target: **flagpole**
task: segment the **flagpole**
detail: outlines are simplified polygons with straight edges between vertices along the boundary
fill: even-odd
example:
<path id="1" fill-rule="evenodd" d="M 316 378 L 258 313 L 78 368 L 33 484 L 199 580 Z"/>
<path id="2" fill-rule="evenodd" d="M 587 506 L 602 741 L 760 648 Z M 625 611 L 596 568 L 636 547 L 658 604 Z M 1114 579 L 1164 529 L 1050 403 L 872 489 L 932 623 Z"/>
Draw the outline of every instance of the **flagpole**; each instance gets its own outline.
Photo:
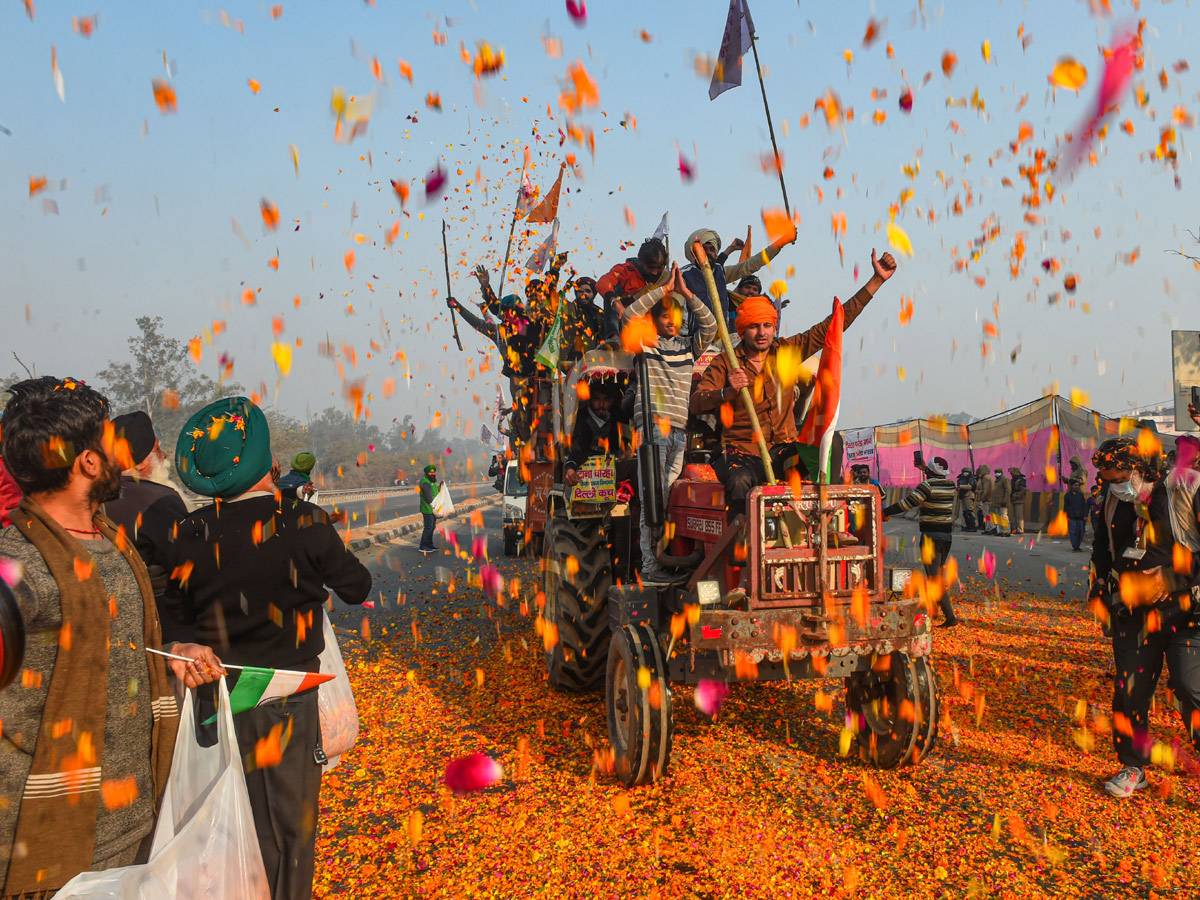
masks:
<path id="1" fill-rule="evenodd" d="M 519 183 L 517 201 L 514 211 L 504 258 L 500 276 L 500 295 L 502 296 L 505 292 L 505 277 L 511 249 L 516 223 L 519 216 L 521 202 L 522 188 Z"/>
<path id="2" fill-rule="evenodd" d="M 775 164 L 781 187 L 785 209 L 789 218 L 791 218 L 790 208 L 782 171 L 782 166 L 778 149 L 761 69 L 761 65 L 757 51 L 757 34 L 751 31 L 751 47 L 755 61 L 770 137 L 774 153 Z M 749 17 L 749 12 L 747 0 L 742 0 L 742 5 Z"/>
<path id="3" fill-rule="evenodd" d="M 446 235 L 446 223 L 443 217 L 442 224 L 442 234 L 444 254 L 445 270 L 447 286 L 447 297 L 451 297 L 451 286 L 449 269 L 448 264 L 448 253 Z M 455 312 L 452 305 L 450 311 L 452 322 L 454 338 L 461 353 L 464 349 L 459 336 Z"/>

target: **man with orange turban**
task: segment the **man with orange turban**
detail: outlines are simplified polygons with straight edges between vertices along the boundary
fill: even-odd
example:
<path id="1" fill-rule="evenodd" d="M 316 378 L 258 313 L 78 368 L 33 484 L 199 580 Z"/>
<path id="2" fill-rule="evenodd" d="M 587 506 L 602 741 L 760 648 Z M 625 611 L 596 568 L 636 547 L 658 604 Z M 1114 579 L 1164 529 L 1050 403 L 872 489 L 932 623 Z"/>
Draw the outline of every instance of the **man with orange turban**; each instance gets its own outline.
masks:
<path id="1" fill-rule="evenodd" d="M 742 341 L 736 349 L 738 368 L 732 367 L 724 353 L 713 360 L 704 372 L 690 399 L 689 412 L 696 414 L 721 409 L 724 424 L 722 453 L 714 461 L 714 469 L 724 486 L 728 521 L 746 510 L 747 495 L 754 486 L 766 482 L 766 474 L 750 419 L 738 395 L 742 387 L 750 387 L 763 437 L 768 446 L 777 479 L 788 469 L 802 469 L 794 413 L 796 379 L 803 361 L 822 349 L 832 316 L 794 337 L 777 338 L 778 311 L 767 297 L 747 297 L 738 310 L 735 324 Z M 896 262 L 889 252 L 877 259 L 873 250 L 872 259 L 873 276 L 844 306 L 844 327 L 849 327 L 886 280 L 896 271 Z"/>

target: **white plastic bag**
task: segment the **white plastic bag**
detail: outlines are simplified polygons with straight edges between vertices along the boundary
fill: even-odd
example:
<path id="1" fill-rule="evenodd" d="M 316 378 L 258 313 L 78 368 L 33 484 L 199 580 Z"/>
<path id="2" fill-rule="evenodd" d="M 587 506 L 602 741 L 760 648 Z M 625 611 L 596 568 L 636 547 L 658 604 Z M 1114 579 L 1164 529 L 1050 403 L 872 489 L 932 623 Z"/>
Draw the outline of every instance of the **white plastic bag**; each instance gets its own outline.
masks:
<path id="1" fill-rule="evenodd" d="M 352 689 L 336 637 L 327 614 L 322 610 L 325 648 L 319 656 L 321 673 L 336 675 L 333 680 L 322 683 L 318 688 L 318 695 L 323 751 L 328 756 L 322 772 L 327 772 L 336 766 L 341 755 L 353 747 L 358 737 L 358 717 Z"/>
<path id="2" fill-rule="evenodd" d="M 448 487 L 442 482 L 439 492 L 431 505 L 434 515 L 438 518 L 445 518 L 453 516 L 455 512 L 455 508 Z"/>
<path id="3" fill-rule="evenodd" d="M 54 900 L 208 900 L 212 898 L 246 898 L 250 900 L 270 900 L 270 891 L 258 843 L 230 707 L 228 690 L 223 677 L 219 685 L 218 740 L 214 747 L 201 747 L 197 740 L 193 693 L 190 689 L 185 699 L 170 772 L 148 864 L 77 875 L 55 895 Z"/>

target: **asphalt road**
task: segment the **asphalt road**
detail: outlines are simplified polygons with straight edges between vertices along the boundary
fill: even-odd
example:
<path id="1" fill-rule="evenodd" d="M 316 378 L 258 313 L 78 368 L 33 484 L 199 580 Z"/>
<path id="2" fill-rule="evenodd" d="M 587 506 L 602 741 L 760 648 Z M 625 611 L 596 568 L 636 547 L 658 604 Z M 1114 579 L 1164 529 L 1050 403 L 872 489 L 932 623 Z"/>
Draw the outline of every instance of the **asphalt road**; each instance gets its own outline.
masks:
<path id="1" fill-rule="evenodd" d="M 984 587 L 992 580 L 1001 589 L 1013 588 L 1048 597 L 1064 596 L 1082 601 L 1086 593 L 1092 534 L 1089 526 L 1080 553 L 1073 552 L 1066 538 L 1032 534 L 1004 538 L 963 532 L 957 526 L 953 534 L 951 552 L 959 566 L 960 578 L 969 589 Z M 906 565 L 920 569 L 919 534 L 916 522 L 896 517 L 885 524 L 884 531 L 889 539 L 886 561 L 888 565 Z M 986 552 L 996 557 L 993 578 L 989 580 L 983 571 Z"/>
<path id="2" fill-rule="evenodd" d="M 485 547 L 487 556 L 503 573 L 507 590 L 513 577 L 526 581 L 537 578 L 538 560 L 506 559 L 502 557 L 502 523 L 499 503 L 481 509 L 483 528 L 473 528 L 458 517 L 451 526 L 441 526 L 435 540 L 440 551 L 427 557 L 418 551 L 419 531 L 357 553 L 374 578 L 374 606 L 365 611 L 342 603 L 335 596 L 332 620 L 339 625 L 352 625 L 361 631 L 360 619 L 367 618 L 370 629 L 384 629 L 397 634 L 401 644 L 413 641 L 415 633 L 423 651 L 443 652 L 457 659 L 450 669 L 455 673 L 473 668 L 501 640 L 528 638 L 531 633 L 529 620 L 514 607 L 499 607 L 486 599 L 477 586 L 470 586 L 470 572 L 478 572 L 479 564 L 467 560 Z M 454 532 L 460 552 L 454 553 L 453 544 L 441 529 Z M 422 628 L 424 620 L 438 619 L 438 627 Z M 482 539 L 484 545 L 476 548 L 476 538 Z M 429 653 L 421 653 L 421 659 L 429 659 Z"/>
<path id="3" fill-rule="evenodd" d="M 318 496 L 319 505 L 330 510 L 336 507 L 347 511 L 351 517 L 351 525 L 362 525 L 364 521 L 375 522 L 417 514 L 419 510 L 419 497 L 417 485 L 411 484 L 408 492 L 381 496 L 377 494 L 364 494 L 351 500 L 335 498 L 328 500 L 323 496 Z M 497 494 L 490 481 L 485 483 L 477 483 L 451 487 L 451 496 L 457 504 L 460 500 L 477 497 L 486 498 Z"/>

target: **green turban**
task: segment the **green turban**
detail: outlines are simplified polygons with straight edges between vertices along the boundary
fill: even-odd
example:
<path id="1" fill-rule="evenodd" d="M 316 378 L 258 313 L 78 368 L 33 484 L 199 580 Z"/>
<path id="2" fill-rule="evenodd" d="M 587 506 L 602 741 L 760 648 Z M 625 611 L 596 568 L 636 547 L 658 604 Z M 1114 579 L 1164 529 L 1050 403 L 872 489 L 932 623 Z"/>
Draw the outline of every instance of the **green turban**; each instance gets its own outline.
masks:
<path id="1" fill-rule="evenodd" d="M 437 469 L 436 465 L 432 464 L 428 464 L 423 470 L 425 474 L 432 474 L 436 473 Z"/>
<path id="2" fill-rule="evenodd" d="M 223 499 L 238 496 L 257 484 L 273 465 L 268 424 L 262 410 L 245 397 L 232 397 L 211 403 L 194 414 L 183 427 L 176 446 L 175 461 L 179 477 L 188 488 L 198 494 Z"/>
<path id="3" fill-rule="evenodd" d="M 291 462 L 291 469 L 305 473 L 310 473 L 316 463 L 316 459 L 315 455 L 309 452 L 302 452 L 294 456 Z"/>

